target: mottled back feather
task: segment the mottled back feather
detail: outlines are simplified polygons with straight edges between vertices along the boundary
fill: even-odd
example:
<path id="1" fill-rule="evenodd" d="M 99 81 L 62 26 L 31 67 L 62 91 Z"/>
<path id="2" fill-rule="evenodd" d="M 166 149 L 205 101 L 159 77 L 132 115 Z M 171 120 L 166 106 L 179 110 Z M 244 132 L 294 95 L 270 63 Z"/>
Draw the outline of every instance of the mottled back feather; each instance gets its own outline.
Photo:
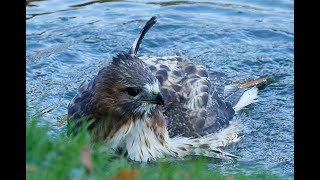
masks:
<path id="1" fill-rule="evenodd" d="M 203 66 L 195 65 L 179 56 L 168 56 L 166 57 L 139 57 L 148 64 L 150 69 L 160 82 L 161 86 L 161 93 L 163 94 L 165 101 L 164 115 L 167 117 L 169 133 L 171 137 L 179 135 L 190 137 L 197 137 L 206 135 L 217 131 L 229 125 L 229 122 L 233 117 L 235 113 L 230 102 L 223 101 L 223 92 L 224 84 L 220 82 L 215 83 L 215 79 L 211 79 Z"/>

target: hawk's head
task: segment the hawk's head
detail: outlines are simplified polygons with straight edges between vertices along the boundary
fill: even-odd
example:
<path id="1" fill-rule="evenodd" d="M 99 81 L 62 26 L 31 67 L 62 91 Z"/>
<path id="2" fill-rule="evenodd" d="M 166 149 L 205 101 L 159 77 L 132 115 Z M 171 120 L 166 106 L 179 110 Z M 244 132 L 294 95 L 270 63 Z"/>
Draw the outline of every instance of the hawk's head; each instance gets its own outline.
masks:
<path id="1" fill-rule="evenodd" d="M 146 114 L 150 114 L 157 105 L 164 105 L 164 101 L 160 93 L 158 80 L 151 72 L 146 64 L 136 56 L 140 44 L 145 34 L 156 22 L 156 17 L 152 17 L 146 24 L 141 31 L 140 35 L 136 39 L 133 44 L 128 53 L 121 53 L 114 57 L 111 64 L 99 71 L 94 83 L 94 90 L 92 94 L 91 103 L 93 106 L 93 113 L 103 114 L 114 113 L 121 116 L 124 115 L 135 115 L 142 116 Z"/>
<path id="2" fill-rule="evenodd" d="M 147 65 L 141 60 L 134 55 L 131 55 L 127 53 L 122 53 L 114 57 L 112 63 L 100 71 L 96 79 L 93 97 L 97 108 L 100 108 L 100 111 L 109 111 L 121 114 L 128 114 L 141 115 L 148 114 L 158 105 L 164 105 L 164 101 L 160 93 L 158 80 L 151 72 Z"/>

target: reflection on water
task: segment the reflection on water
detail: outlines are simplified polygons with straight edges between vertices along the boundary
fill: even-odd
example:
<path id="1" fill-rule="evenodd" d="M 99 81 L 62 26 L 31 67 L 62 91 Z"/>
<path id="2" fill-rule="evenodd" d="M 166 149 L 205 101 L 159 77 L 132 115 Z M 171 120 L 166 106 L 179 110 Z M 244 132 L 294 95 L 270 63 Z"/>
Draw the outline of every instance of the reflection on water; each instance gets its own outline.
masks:
<path id="1" fill-rule="evenodd" d="M 76 92 L 79 85 L 84 79 L 90 79 L 104 66 L 109 63 L 113 55 L 121 51 L 127 51 L 132 42 L 146 21 L 153 15 L 158 16 L 158 23 L 147 35 L 141 46 L 140 54 L 161 56 L 174 54 L 179 52 L 195 63 L 204 65 L 211 72 L 216 71 L 226 73 L 230 79 L 235 80 L 241 78 L 268 76 L 274 76 L 276 81 L 260 92 L 259 102 L 249 107 L 243 120 L 245 127 L 245 138 L 239 143 L 226 150 L 243 157 L 239 162 L 221 165 L 213 161 L 208 168 L 225 170 L 229 167 L 234 170 L 242 169 L 249 173 L 256 168 L 266 169 L 284 177 L 293 178 L 293 122 L 293 76 L 294 54 L 293 42 L 294 34 L 293 1 L 284 0 L 272 1 L 229 0 L 224 1 L 128 1 L 102 0 L 98 1 L 68 0 L 45 1 L 41 0 L 27 0 L 26 28 L 27 48 L 26 62 L 27 100 L 28 105 L 27 112 L 31 115 L 38 113 L 43 114 L 42 123 L 48 123 L 52 128 L 53 135 L 64 131 L 66 123 L 63 119 L 67 112 L 67 105 Z"/>

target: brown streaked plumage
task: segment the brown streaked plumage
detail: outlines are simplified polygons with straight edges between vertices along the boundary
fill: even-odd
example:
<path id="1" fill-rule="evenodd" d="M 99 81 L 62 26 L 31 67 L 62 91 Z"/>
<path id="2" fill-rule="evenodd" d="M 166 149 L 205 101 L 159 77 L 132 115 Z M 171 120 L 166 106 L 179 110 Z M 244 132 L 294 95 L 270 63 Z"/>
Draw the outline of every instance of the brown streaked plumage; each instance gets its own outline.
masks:
<path id="1" fill-rule="evenodd" d="M 68 107 L 69 124 L 74 124 L 73 133 L 85 122 L 92 121 L 88 129 L 94 141 L 102 140 L 109 144 L 113 149 L 120 149 L 126 151 L 129 158 L 138 161 L 151 161 L 167 157 L 182 158 L 188 155 L 202 155 L 213 157 L 236 157 L 222 151 L 218 148 L 239 141 L 240 137 L 238 136 L 242 129 L 242 125 L 237 118 L 237 112 L 257 99 L 257 90 L 255 86 L 266 81 L 266 78 L 256 80 L 248 82 L 234 83 L 228 83 L 223 74 L 219 73 L 208 74 L 204 67 L 196 65 L 185 59 L 180 55 L 160 57 L 146 56 L 138 57 L 137 53 L 141 42 L 145 34 L 156 23 L 156 18 L 152 17 L 146 24 L 138 37 L 134 42 L 128 53 L 119 53 L 108 66 L 102 68 L 93 80 L 83 82 L 80 86 L 77 94 L 70 103 Z"/>

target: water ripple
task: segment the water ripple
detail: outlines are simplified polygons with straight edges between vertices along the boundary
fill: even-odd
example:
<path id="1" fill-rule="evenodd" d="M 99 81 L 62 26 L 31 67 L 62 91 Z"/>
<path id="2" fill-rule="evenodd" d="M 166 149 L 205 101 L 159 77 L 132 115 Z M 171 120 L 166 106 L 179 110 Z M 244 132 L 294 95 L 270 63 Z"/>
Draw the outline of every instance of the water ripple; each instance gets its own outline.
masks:
<path id="1" fill-rule="evenodd" d="M 259 102 L 247 108 L 245 112 L 246 116 L 243 120 L 245 127 L 245 137 L 241 143 L 225 149 L 243 157 L 239 162 L 221 164 L 212 161 L 209 168 L 225 171 L 229 168 L 235 170 L 244 170 L 248 173 L 252 173 L 257 168 L 269 170 L 282 177 L 292 179 L 294 163 L 293 159 L 294 89 L 293 73 L 294 61 L 294 33 L 293 2 L 285 0 L 271 1 L 230 0 L 226 1 L 149 1 L 145 0 L 131 1 L 101 0 L 94 1 L 80 0 L 57 1 L 34 0 L 27 0 L 26 29 L 26 50 L 27 112 L 31 115 L 38 113 L 43 114 L 41 122 L 52 127 L 52 134 L 56 134 L 65 130 L 65 122 L 61 120 L 67 113 L 67 105 L 76 92 L 79 85 L 83 80 L 92 78 L 103 66 L 107 65 L 115 54 L 121 51 L 127 51 L 147 19 L 152 15 L 158 16 L 158 23 L 146 36 L 141 46 L 140 54 L 161 56 L 174 54 L 178 52 L 195 63 L 205 66 L 209 72 L 223 72 L 232 80 L 264 76 L 272 76 L 275 81 L 259 93 Z"/>

